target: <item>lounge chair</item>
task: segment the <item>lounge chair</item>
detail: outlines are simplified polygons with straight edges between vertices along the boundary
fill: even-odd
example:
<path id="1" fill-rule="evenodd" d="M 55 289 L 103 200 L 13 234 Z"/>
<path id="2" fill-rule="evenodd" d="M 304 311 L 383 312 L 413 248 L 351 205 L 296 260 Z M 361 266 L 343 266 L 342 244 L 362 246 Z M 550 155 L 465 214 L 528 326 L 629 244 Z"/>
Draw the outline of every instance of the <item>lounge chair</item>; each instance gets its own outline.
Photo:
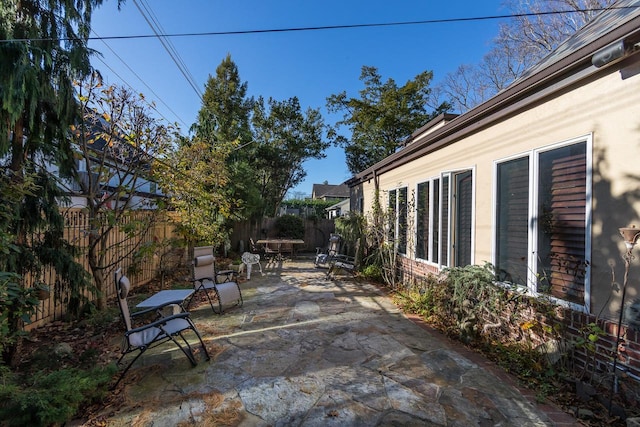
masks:
<path id="1" fill-rule="evenodd" d="M 330 279 L 334 278 L 337 273 L 343 271 L 353 275 L 357 274 L 358 262 L 358 254 L 360 243 L 360 239 L 358 239 L 355 246 L 356 248 L 356 252 L 355 256 L 351 256 L 344 254 L 334 254 L 331 259 L 329 263 L 329 269 L 327 272 L 326 277 Z"/>
<path id="2" fill-rule="evenodd" d="M 131 287 L 129 279 L 122 272 L 120 267 L 114 272 L 114 278 L 120 310 L 126 329 L 124 337 L 121 356 L 116 363 L 121 366 L 126 355 L 137 352 L 132 361 L 125 367 L 113 388 L 117 386 L 126 373 L 133 364 L 147 349 L 155 347 L 169 341 L 173 342 L 187 357 L 193 366 L 198 365 L 191 346 L 183 334 L 187 330 L 193 331 L 197 337 L 208 361 L 210 357 L 199 332 L 192 321 L 188 312 L 182 312 L 160 318 L 156 314 L 162 311 L 162 307 L 153 307 L 132 313 L 129 309 L 127 298 Z M 136 326 L 136 322 L 142 322 L 144 318 L 150 317 L 156 320 Z M 176 337 L 181 337 L 181 343 Z M 167 302 L 166 306 L 174 303 Z"/>
<path id="3" fill-rule="evenodd" d="M 236 281 L 237 275 L 238 273 L 234 270 L 226 269 L 228 270 L 217 270 L 215 263 L 216 259 L 214 255 L 213 262 L 213 269 L 215 273 L 215 279 L 216 283 L 229 282 Z M 213 246 L 203 246 L 199 247 L 194 247 L 194 259 L 199 256 L 206 255 L 213 255 Z"/>
<path id="4" fill-rule="evenodd" d="M 203 252 L 202 247 L 194 249 L 194 258 L 192 262 L 192 280 L 196 294 L 200 292 L 204 292 L 214 313 L 218 314 L 222 314 L 225 308 L 233 306 L 243 306 L 243 301 L 241 291 L 237 282 L 229 279 L 237 273 L 231 270 L 215 272 L 215 258 L 212 253 L 205 255 L 196 255 Z M 224 277 L 224 281 L 220 281 L 220 277 Z M 215 297 L 210 296 L 212 291 Z"/>

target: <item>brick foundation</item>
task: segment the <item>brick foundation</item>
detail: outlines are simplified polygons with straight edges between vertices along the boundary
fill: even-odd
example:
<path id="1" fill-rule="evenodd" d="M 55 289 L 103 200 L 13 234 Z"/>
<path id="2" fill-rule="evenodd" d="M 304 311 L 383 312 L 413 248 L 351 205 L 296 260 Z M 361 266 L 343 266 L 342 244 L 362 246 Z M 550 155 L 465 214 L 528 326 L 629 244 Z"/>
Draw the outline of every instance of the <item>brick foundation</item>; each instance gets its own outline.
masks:
<path id="1" fill-rule="evenodd" d="M 551 326 L 559 321 L 563 326 L 568 341 L 573 341 L 588 337 L 590 332 L 595 332 L 588 326 L 595 323 L 603 332 L 595 342 L 595 353 L 588 350 L 586 346 L 578 346 L 573 349 L 571 361 L 576 368 L 586 370 L 596 375 L 609 376 L 613 368 L 614 352 L 618 328 L 617 322 L 604 319 L 598 319 L 593 315 L 572 310 L 567 308 L 557 307 L 552 318 L 539 313 L 532 313 L 538 321 Z M 617 369 L 621 377 L 621 382 L 628 382 L 627 386 L 635 390 L 640 389 L 640 331 L 630 329 L 623 325 L 620 330 L 620 342 L 618 346 Z M 427 276 L 440 273 L 437 267 L 423 262 L 414 261 L 407 258 L 400 257 L 400 265 L 403 286 L 409 287 L 417 283 L 424 282 Z M 640 395 L 636 392 L 632 392 L 631 400 L 640 403 Z"/>

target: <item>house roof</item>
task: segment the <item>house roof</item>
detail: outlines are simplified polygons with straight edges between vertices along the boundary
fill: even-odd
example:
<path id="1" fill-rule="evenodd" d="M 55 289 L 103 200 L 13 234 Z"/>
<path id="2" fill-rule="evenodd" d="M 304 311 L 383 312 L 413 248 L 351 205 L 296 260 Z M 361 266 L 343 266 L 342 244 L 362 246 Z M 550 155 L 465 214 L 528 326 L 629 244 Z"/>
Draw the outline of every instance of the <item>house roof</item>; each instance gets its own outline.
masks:
<path id="1" fill-rule="evenodd" d="M 325 207 L 325 211 L 329 211 L 334 210 L 348 206 L 350 206 L 350 200 L 348 199 L 344 199 L 326 208 Z"/>
<path id="2" fill-rule="evenodd" d="M 346 182 L 349 186 L 355 186 L 379 174 L 393 169 L 453 143 L 490 126 L 494 123 L 509 116 L 578 81 L 599 73 L 604 68 L 597 68 L 592 63 L 593 55 L 615 42 L 623 40 L 630 46 L 640 42 L 640 0 L 621 0 L 608 9 L 604 11 L 563 43 L 551 53 L 529 69 L 518 79 L 506 88 L 485 102 L 439 127 L 429 123 L 412 134 L 405 147 L 372 166 L 357 174 Z M 627 51 L 627 56 L 636 53 L 636 49 Z M 444 118 L 440 115 L 434 121 L 442 122 Z"/>
<path id="3" fill-rule="evenodd" d="M 350 190 L 349 186 L 343 183 L 338 185 L 324 184 L 313 184 L 312 191 L 312 198 L 317 199 L 341 199 L 350 197 Z"/>

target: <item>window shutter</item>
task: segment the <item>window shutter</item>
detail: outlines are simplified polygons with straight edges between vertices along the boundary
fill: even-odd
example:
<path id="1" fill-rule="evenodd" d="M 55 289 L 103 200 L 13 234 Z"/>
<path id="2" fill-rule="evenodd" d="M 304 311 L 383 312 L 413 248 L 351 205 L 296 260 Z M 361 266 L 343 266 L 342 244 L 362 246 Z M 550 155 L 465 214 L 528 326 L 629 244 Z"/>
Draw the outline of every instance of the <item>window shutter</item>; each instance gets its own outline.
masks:
<path id="1" fill-rule="evenodd" d="M 551 190 L 550 209 L 548 213 L 550 242 L 550 290 L 551 294 L 564 300 L 580 303 L 584 302 L 585 266 L 585 248 L 586 182 L 586 154 L 582 153 L 562 157 L 552 161 L 551 172 Z"/>

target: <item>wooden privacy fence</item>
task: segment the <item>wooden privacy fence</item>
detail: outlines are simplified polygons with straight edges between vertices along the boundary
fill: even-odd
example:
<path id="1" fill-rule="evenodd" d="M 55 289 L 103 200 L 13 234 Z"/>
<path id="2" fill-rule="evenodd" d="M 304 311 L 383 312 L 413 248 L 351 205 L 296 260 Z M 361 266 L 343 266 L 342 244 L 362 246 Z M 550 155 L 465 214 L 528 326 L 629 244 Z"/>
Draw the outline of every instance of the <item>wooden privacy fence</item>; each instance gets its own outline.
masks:
<path id="1" fill-rule="evenodd" d="M 252 238 L 256 241 L 262 238 L 275 237 L 276 230 L 275 226 L 276 218 L 263 218 L 262 220 L 256 221 L 239 221 L 234 223 L 231 238 L 231 250 L 238 253 L 250 250 L 249 243 L 249 239 Z M 305 244 L 296 249 L 300 252 L 315 252 L 316 247 L 325 248 L 328 244 L 329 235 L 335 231 L 335 224 L 333 219 L 304 219 L 304 226 L 305 230 L 303 239 Z"/>
<path id="2" fill-rule="evenodd" d="M 170 257 L 166 252 L 172 248 L 160 249 L 142 259 L 136 258 L 139 253 L 136 249 L 142 246 L 164 241 L 176 237 L 173 226 L 168 217 L 155 222 L 151 228 L 135 239 L 125 238 L 125 230 L 132 222 L 142 220 L 157 213 L 150 211 L 130 211 L 110 232 L 107 242 L 106 265 L 114 265 L 106 271 L 106 298 L 110 299 L 116 294 L 112 278 L 115 268 L 120 267 L 125 271 L 135 286 L 144 285 L 161 273 L 185 266 L 187 261 L 186 249 L 174 249 Z M 32 329 L 63 318 L 66 314 L 66 304 L 53 296 L 61 293 L 60 279 L 54 269 L 47 266 L 39 277 L 33 277 L 28 275 L 23 278 L 26 287 L 32 287 L 37 280 L 51 287 L 51 297 L 41 302 L 26 329 Z M 76 260 L 91 276 L 87 253 L 90 228 L 88 213 L 82 209 L 72 208 L 63 212 L 65 219 L 64 237 L 69 242 L 80 249 L 80 254 Z M 275 218 L 265 218 L 258 222 L 244 221 L 235 223 L 231 237 L 231 248 L 236 254 L 249 249 L 249 238 L 256 240 L 265 237 L 275 237 Z M 315 252 L 316 247 L 325 248 L 328 243 L 329 235 L 335 231 L 334 221 L 327 219 L 305 220 L 304 246 L 300 247 L 300 251 Z M 87 290 L 83 296 L 94 302 L 96 296 Z M 116 259 L 120 261 L 115 265 Z"/>
<path id="3" fill-rule="evenodd" d="M 112 279 L 112 275 L 115 268 L 120 267 L 129 275 L 134 286 L 141 286 L 156 277 L 161 267 L 167 269 L 166 265 L 160 266 L 161 254 L 150 254 L 142 259 L 136 258 L 139 253 L 136 249 L 140 247 L 174 237 L 174 228 L 166 217 L 154 222 L 148 230 L 134 239 L 125 237 L 125 229 L 131 226 L 132 222 L 144 220 L 157 213 L 150 211 L 132 211 L 123 217 L 122 221 L 114 226 L 107 239 L 106 264 L 111 265 L 120 260 L 117 265 L 109 268 L 106 273 L 106 299 L 115 296 L 115 289 Z M 57 294 L 66 297 L 61 291 L 60 279 L 53 268 L 47 267 L 39 277 L 27 276 L 23 278 L 26 287 L 32 287 L 36 281 L 41 281 L 51 288 L 51 297 L 42 301 L 26 329 L 31 329 L 65 317 L 66 304 L 53 296 Z M 90 229 L 89 218 L 86 211 L 81 209 L 69 209 L 63 212 L 65 219 L 65 227 L 64 236 L 67 241 L 80 249 L 80 255 L 75 259 L 91 276 L 87 253 Z M 95 296 L 87 290 L 84 295 L 91 301 L 95 300 Z M 174 262 L 179 263 L 184 262 L 184 257 L 173 258 Z"/>

